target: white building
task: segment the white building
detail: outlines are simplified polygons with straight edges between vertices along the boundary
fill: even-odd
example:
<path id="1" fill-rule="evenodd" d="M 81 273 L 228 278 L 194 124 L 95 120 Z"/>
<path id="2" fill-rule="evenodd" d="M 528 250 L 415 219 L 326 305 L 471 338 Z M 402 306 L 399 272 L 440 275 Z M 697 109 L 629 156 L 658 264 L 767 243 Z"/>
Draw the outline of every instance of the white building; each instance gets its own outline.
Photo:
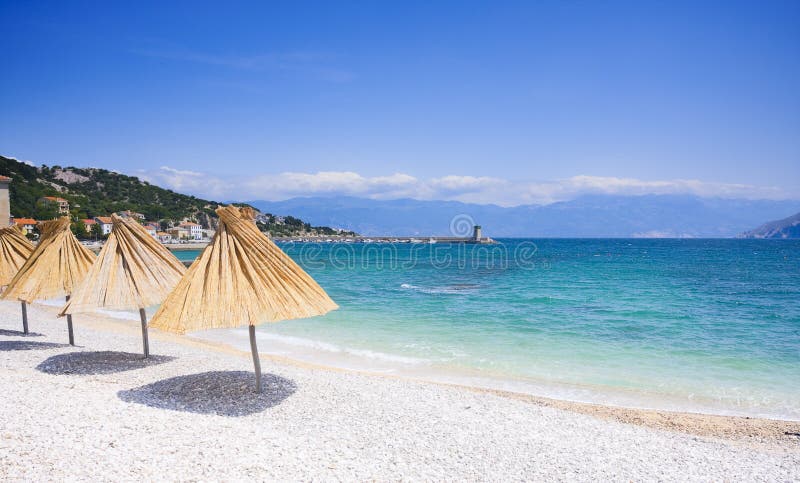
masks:
<path id="1" fill-rule="evenodd" d="M 157 234 L 160 228 L 156 225 L 151 223 L 149 224 L 145 224 L 144 227 L 145 229 L 152 237 L 157 238 Z"/>
<path id="2" fill-rule="evenodd" d="M 107 235 L 111 233 L 113 225 L 112 218 L 110 217 L 95 217 L 94 219 L 100 227 L 102 235 Z"/>
<path id="3" fill-rule="evenodd" d="M 202 226 L 196 223 L 190 222 L 184 222 L 179 225 L 180 228 L 186 229 L 189 233 L 188 238 L 192 240 L 203 240 L 203 231 Z"/>
<path id="4" fill-rule="evenodd" d="M 33 233 L 37 225 L 37 221 L 35 219 L 27 218 L 14 218 L 13 223 L 20 227 L 23 233 L 26 235 Z"/>
<path id="5" fill-rule="evenodd" d="M 59 197 L 50 196 L 46 196 L 39 199 L 38 202 L 43 204 L 52 205 L 56 206 L 59 214 L 65 215 L 69 215 L 69 204 L 67 200 L 63 198 Z"/>
<path id="6" fill-rule="evenodd" d="M 143 221 L 146 219 L 145 215 L 141 213 L 133 212 L 131 210 L 127 210 L 125 211 L 121 211 L 117 213 L 120 216 L 124 218 L 133 218 L 138 220 Z"/>

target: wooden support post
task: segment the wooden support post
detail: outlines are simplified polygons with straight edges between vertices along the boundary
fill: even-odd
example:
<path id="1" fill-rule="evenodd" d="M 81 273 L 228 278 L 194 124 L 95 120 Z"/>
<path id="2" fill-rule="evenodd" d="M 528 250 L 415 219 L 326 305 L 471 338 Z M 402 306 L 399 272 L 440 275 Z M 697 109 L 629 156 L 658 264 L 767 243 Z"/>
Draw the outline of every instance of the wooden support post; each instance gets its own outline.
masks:
<path id="1" fill-rule="evenodd" d="M 67 314 L 66 318 L 67 318 L 68 333 L 69 339 L 69 343 L 72 347 L 73 346 L 75 345 L 74 340 L 74 334 L 73 329 L 72 316 L 71 314 Z M 70 299 L 70 295 L 66 295 L 66 301 L 68 302 Z"/>
<path id="2" fill-rule="evenodd" d="M 26 303 L 25 301 L 21 301 L 22 320 L 23 326 L 23 333 L 27 335 L 29 333 L 27 315 L 27 308 Z"/>
<path id="3" fill-rule="evenodd" d="M 142 332 L 143 348 L 144 357 L 147 358 L 149 357 L 149 347 L 148 330 L 146 313 L 144 308 L 140 308 L 139 311 L 140 315 Z"/>
<path id="4" fill-rule="evenodd" d="M 255 334 L 255 326 L 250 324 L 249 328 L 249 332 L 251 348 L 256 378 L 256 393 L 261 393 L 261 369 L 259 356 L 257 346 Z"/>

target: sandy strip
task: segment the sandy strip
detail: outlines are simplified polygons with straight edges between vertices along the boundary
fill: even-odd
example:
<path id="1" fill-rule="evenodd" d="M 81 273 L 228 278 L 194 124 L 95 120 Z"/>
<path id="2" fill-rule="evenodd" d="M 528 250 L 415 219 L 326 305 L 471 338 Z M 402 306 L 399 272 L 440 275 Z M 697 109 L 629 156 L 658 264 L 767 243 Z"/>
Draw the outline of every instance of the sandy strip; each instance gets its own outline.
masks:
<path id="1" fill-rule="evenodd" d="M 549 478 L 563 480 L 698 480 L 767 481 L 800 479 L 800 436 L 800 424 L 792 422 L 635 410 L 566 402 L 502 392 L 480 390 L 323 368 L 266 357 L 261 361 L 268 375 L 265 394 L 253 395 L 249 354 L 221 345 L 151 331 L 151 351 L 158 356 L 146 364 L 139 359 L 140 341 L 137 324 L 96 315 L 75 315 L 77 349 L 66 346 L 66 321 L 55 317 L 56 308 L 36 305 L 29 307 L 30 329 L 39 335 L 22 337 L 18 303 L 2 301 L 0 309 L 0 479 L 46 480 L 65 479 L 128 480 L 132 479 L 183 480 L 199 479 L 364 480 L 371 479 L 498 480 Z"/>

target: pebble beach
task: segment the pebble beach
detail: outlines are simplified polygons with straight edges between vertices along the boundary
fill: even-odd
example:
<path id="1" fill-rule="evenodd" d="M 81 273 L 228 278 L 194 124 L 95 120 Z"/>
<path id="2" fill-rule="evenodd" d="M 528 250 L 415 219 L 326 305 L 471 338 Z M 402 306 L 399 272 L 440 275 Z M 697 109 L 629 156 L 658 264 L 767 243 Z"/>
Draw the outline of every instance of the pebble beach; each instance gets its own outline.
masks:
<path id="1" fill-rule="evenodd" d="M 267 344 L 261 344 L 265 389 L 261 395 L 254 394 L 250 354 L 219 344 L 150 330 L 151 359 L 142 361 L 139 325 L 98 314 L 74 315 L 76 347 L 67 346 L 66 320 L 56 317 L 57 307 L 33 304 L 28 309 L 31 335 L 21 334 L 20 308 L 17 302 L 1 301 L 0 312 L 0 479 L 7 481 L 94 480 L 324 480 L 488 480 L 787 481 L 800 479 L 800 425 L 796 422 L 671 413 L 588 405 L 327 368 L 270 357 Z"/>

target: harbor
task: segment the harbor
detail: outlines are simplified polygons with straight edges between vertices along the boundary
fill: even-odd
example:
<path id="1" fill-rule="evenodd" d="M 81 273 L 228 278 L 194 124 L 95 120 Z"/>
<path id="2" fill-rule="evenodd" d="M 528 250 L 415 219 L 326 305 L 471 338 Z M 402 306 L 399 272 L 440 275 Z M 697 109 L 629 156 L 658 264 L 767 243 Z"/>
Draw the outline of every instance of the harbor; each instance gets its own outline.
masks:
<path id="1" fill-rule="evenodd" d="M 342 236 L 337 236 L 333 235 L 323 236 L 303 236 L 281 237 L 274 237 L 273 240 L 277 242 L 301 242 L 324 243 L 403 243 L 422 244 L 451 243 L 474 244 L 496 244 L 497 242 L 492 238 L 483 236 L 481 225 L 474 225 L 472 236 L 465 237 L 457 236 Z"/>

